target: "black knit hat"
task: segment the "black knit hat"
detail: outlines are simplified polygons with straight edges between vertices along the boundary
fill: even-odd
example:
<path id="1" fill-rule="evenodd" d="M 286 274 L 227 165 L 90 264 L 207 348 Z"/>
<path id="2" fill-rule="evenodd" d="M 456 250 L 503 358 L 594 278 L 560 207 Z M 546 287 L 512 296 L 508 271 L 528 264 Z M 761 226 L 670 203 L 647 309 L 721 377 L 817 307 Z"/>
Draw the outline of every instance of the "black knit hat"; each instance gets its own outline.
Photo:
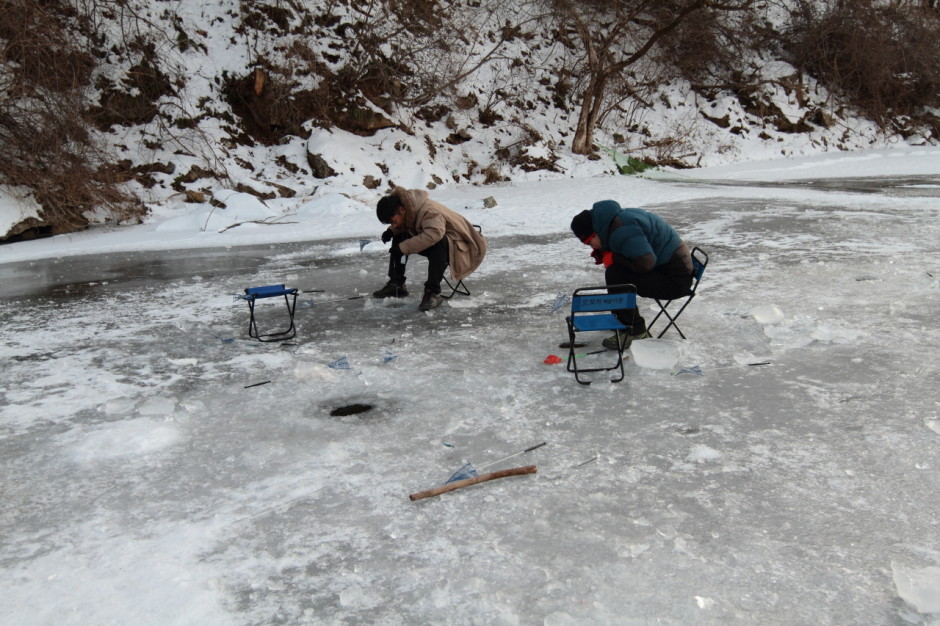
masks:
<path id="1" fill-rule="evenodd" d="M 593 234 L 594 234 L 594 230 L 590 211 L 584 210 L 573 218 L 571 225 L 571 229 L 576 237 L 583 242 Z"/>
<path id="2" fill-rule="evenodd" d="M 403 206 L 401 199 L 396 195 L 389 195 L 380 199 L 377 205 L 377 217 L 380 222 L 384 224 L 390 224 L 392 216 L 396 213 L 399 207 Z"/>

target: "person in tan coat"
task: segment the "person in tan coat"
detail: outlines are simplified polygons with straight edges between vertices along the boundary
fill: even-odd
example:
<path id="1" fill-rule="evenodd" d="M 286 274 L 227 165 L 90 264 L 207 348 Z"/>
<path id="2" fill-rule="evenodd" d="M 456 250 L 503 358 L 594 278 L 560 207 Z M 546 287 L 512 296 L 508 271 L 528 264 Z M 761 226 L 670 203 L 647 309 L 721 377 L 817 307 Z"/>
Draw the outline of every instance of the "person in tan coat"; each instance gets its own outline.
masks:
<path id="1" fill-rule="evenodd" d="M 408 190 L 397 186 L 392 193 L 379 200 L 376 214 L 380 222 L 390 225 L 381 237 L 383 242 L 391 241 L 388 283 L 372 295 L 378 298 L 407 296 L 405 269 L 408 255 L 415 254 L 425 256 L 429 261 L 428 276 L 419 310 L 426 311 L 441 305 L 442 300 L 440 283 L 449 264 L 453 281 L 459 281 L 468 276 L 479 267 L 486 253 L 486 240 L 467 219 L 442 204 L 430 199 L 428 192 L 421 190 Z"/>

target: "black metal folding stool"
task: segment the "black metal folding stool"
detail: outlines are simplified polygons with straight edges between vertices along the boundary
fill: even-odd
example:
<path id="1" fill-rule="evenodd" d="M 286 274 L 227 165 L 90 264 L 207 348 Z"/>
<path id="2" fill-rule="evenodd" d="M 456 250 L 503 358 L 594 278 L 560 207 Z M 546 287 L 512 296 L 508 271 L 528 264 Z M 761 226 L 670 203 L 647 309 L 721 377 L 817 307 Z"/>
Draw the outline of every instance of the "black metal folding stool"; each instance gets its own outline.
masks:
<path id="1" fill-rule="evenodd" d="M 661 316 L 665 315 L 669 322 L 666 326 L 656 337 L 661 338 L 672 326 L 684 340 L 685 336 L 676 324 L 677 319 L 696 295 L 697 288 L 708 262 L 708 255 L 698 247 L 694 247 L 691 252 L 693 268 L 693 281 L 689 295 L 663 302 L 658 299 L 654 299 L 660 310 L 647 326 L 647 332 L 653 337 L 652 327 Z M 671 303 L 677 302 L 685 300 L 673 317 L 667 310 Z"/>
<path id="2" fill-rule="evenodd" d="M 451 298 L 457 294 L 468 296 L 471 295 L 468 288 L 464 284 L 462 279 L 458 281 L 455 286 L 449 280 L 445 275 L 444 280 L 447 286 L 452 292 L 448 295 L 441 294 L 441 297 L 446 300 Z M 482 229 L 480 225 L 471 225 L 479 231 L 482 235 Z"/>

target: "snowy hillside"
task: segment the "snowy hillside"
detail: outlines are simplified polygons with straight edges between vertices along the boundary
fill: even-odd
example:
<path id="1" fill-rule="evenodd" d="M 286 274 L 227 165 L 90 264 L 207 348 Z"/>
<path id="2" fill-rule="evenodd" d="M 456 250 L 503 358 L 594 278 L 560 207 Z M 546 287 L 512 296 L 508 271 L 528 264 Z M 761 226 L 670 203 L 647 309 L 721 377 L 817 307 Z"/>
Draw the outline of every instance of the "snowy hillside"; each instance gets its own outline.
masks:
<path id="1" fill-rule="evenodd" d="M 682 79 L 667 79 L 656 91 L 613 108 L 596 134 L 597 156 L 573 155 L 570 146 L 578 111 L 558 93 L 565 87 L 559 75 L 569 52 L 532 16 L 498 3 L 500 13 L 456 12 L 449 27 L 465 29 L 464 64 L 480 68 L 421 106 L 401 102 L 386 91 L 370 96 L 341 94 L 324 84 L 324 75 L 341 75 L 356 40 L 348 26 L 362 17 L 353 3 L 338 2 L 302 9 L 290 3 L 199 2 L 184 0 L 171 5 L 136 1 L 103 16 L 97 34 L 115 46 L 127 45 L 130 22 L 163 65 L 150 69 L 155 87 L 130 80 L 147 65 L 132 65 L 125 55 L 112 55 L 95 70 L 94 81 L 109 120 L 141 104 L 141 90 L 156 92 L 156 115 L 147 121 L 116 124 L 99 133 L 101 141 L 128 163 L 134 176 L 124 187 L 145 202 L 144 222 L 169 213 L 214 212 L 229 224 L 246 218 L 234 215 L 240 193 L 255 195 L 266 207 L 249 219 L 281 220 L 308 203 L 354 201 L 368 207 L 393 184 L 416 188 L 589 176 L 616 172 L 627 157 L 680 167 L 706 166 L 819 153 L 929 143 L 929 135 L 886 136 L 875 124 L 853 115 L 827 90 L 780 59 L 760 60 L 764 84 L 749 104 L 729 91 L 706 97 Z M 0 232 L 40 212 L 29 189 L 5 187 L 0 202 Z M 453 72 L 467 68 L 451 67 L 427 51 L 427 72 Z M 90 212 L 85 215 L 93 223 L 114 224 L 114 215 Z M 396 40 L 390 29 L 386 56 L 394 59 Z M 495 49 L 494 33 L 501 33 L 497 56 L 488 57 Z M 315 120 L 326 116 L 335 122 L 331 127 Z"/>

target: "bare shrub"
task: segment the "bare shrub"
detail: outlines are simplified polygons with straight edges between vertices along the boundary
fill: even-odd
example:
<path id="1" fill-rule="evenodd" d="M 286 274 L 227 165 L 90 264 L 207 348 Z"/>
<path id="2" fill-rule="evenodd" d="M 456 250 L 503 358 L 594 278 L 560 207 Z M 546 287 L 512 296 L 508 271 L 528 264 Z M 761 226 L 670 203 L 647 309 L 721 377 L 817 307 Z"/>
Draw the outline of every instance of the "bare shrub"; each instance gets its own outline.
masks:
<path id="1" fill-rule="evenodd" d="M 672 76 L 683 78 L 700 91 L 710 91 L 724 89 L 736 90 L 753 87 L 760 82 L 761 66 L 759 52 L 776 46 L 776 39 L 755 8 L 747 7 L 737 11 L 719 11 L 706 6 L 692 19 L 683 21 L 672 31 L 665 34 L 656 47 L 653 57 L 659 67 L 658 84 Z M 758 59 L 749 63 L 748 59 Z"/>
<path id="2" fill-rule="evenodd" d="M 361 16 L 350 20 L 343 11 L 333 14 L 334 3 L 305 7 L 291 2 L 292 11 L 269 2 L 242 2 L 238 32 L 254 40 L 252 67 L 244 76 L 224 76 L 223 94 L 247 134 L 246 140 L 271 145 L 290 135 L 305 136 L 307 124 L 331 126 L 366 135 L 392 124 L 369 103 L 385 106 L 400 95 L 400 83 L 397 78 L 407 73 L 399 63 L 380 54 L 365 54 L 362 50 L 381 49 L 381 37 L 369 28 L 371 17 L 384 3 L 367 3 L 352 14 Z M 303 24 L 311 36 L 323 42 L 334 42 L 315 51 L 305 43 L 289 36 L 292 24 Z M 410 15 L 409 3 L 402 3 L 395 8 Z M 335 55 L 324 49 L 339 51 Z"/>
<path id="3" fill-rule="evenodd" d="M 412 0 L 356 2 L 340 8 L 335 2 L 305 5 L 293 2 L 276 12 L 279 20 L 275 25 L 271 10 L 274 0 L 241 2 L 240 34 L 255 39 L 252 74 L 227 78 L 224 87 L 226 99 L 252 139 L 269 145 L 288 135 L 302 135 L 304 124 L 330 126 L 365 135 L 393 125 L 392 114 L 397 107 L 411 108 L 429 122 L 442 107 L 453 108 L 461 95 L 457 89 L 463 79 L 491 59 L 502 44 L 504 35 L 496 22 L 496 8 L 509 0 L 489 0 L 468 6 L 458 0 Z M 275 40 L 288 41 L 286 29 L 292 24 L 306 24 L 307 36 L 316 38 L 318 45 L 313 48 L 297 40 L 277 46 Z M 259 34 L 277 27 L 281 32 L 262 40 Z M 257 80 L 259 71 L 266 77 L 261 89 Z"/>
<path id="4" fill-rule="evenodd" d="M 83 49 L 81 37 L 71 28 L 75 15 L 74 9 L 66 3 L 49 0 L 1 0 L 0 12 L 5 17 L 0 25 L 0 178 L 3 182 L 32 188 L 54 233 L 76 230 L 88 225 L 83 213 L 101 206 L 111 207 L 120 217 L 127 217 L 140 207 L 119 190 L 118 185 L 128 174 L 108 164 L 110 159 L 87 130 L 85 115 L 89 107 L 83 92 L 95 63 L 91 54 Z"/>
<path id="5" fill-rule="evenodd" d="M 815 76 L 823 83 L 845 95 L 853 105 L 869 116 L 884 123 L 897 116 L 918 115 L 923 107 L 936 107 L 940 98 L 940 18 L 937 12 L 903 3 L 883 3 L 872 0 L 857 0 L 821 7 L 803 2 L 788 32 L 789 50 L 800 68 Z"/>

